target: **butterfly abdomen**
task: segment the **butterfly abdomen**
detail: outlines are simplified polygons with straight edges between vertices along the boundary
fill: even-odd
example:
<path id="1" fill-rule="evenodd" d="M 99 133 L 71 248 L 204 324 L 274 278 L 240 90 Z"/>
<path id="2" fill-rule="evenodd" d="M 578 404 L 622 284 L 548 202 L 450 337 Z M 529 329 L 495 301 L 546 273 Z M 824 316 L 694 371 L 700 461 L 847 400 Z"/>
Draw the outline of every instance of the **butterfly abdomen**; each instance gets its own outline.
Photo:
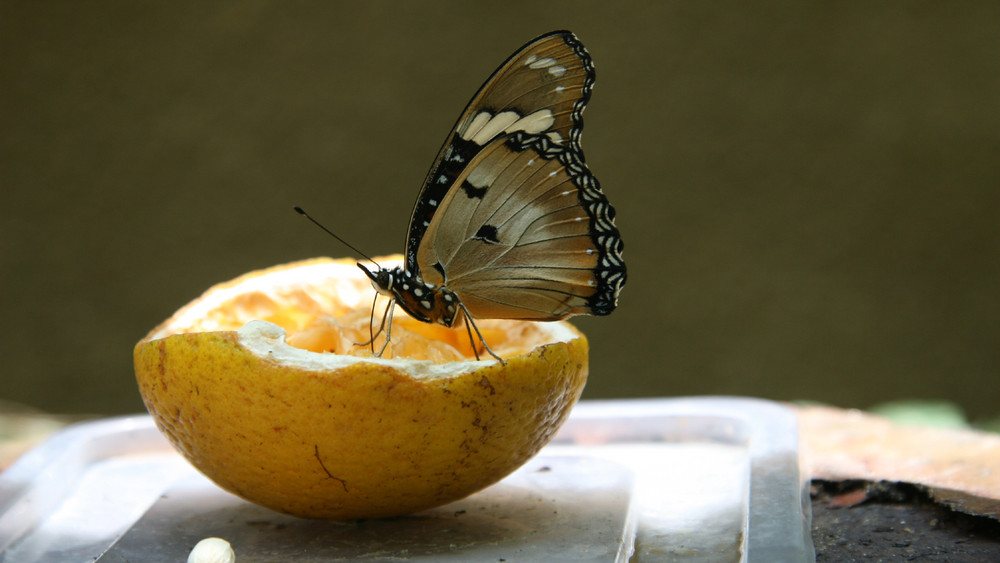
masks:
<path id="1" fill-rule="evenodd" d="M 401 305 L 406 312 L 415 318 L 424 322 L 440 324 L 450 328 L 454 326 L 459 318 L 458 314 L 460 301 L 455 293 L 444 287 L 438 287 L 428 284 L 423 284 L 419 286 L 415 286 L 408 290 L 399 289 L 396 293 L 397 302 Z"/>

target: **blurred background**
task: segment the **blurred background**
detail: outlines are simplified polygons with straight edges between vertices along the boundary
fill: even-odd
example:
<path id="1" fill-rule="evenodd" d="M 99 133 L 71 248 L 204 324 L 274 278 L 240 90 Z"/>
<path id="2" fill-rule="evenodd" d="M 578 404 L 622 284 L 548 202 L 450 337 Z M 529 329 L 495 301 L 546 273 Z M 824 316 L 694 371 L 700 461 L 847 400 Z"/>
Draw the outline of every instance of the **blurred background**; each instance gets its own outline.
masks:
<path id="1" fill-rule="evenodd" d="M 0 399 L 56 413 L 117 414 L 143 410 L 132 375 L 131 347 L 150 329 L 211 285 L 256 268 L 313 256 L 348 256 L 348 251 L 292 212 L 299 204 L 370 254 L 401 252 L 412 201 L 449 128 L 482 81 L 514 50 L 538 34 L 563 27 L 575 31 L 594 56 L 599 74 L 583 134 L 588 161 L 617 210 L 631 276 L 615 315 L 576 322 L 591 338 L 591 374 L 585 398 L 733 394 L 861 407 L 899 398 L 943 399 L 958 405 L 972 418 L 995 416 L 1000 403 L 1000 3 L 879 2 L 783 5 L 733 2 L 454 2 L 288 3 L 275 1 L 138 3 L 0 2 L 0 370 Z"/>

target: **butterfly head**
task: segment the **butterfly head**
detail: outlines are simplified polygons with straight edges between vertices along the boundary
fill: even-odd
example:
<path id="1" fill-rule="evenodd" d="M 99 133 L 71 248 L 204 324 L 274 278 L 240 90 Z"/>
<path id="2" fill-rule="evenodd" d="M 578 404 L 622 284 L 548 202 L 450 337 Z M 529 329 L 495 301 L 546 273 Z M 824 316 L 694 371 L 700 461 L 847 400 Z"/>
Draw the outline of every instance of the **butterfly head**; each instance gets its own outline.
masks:
<path id="1" fill-rule="evenodd" d="M 393 291 L 394 285 L 403 272 L 401 268 L 397 267 L 391 270 L 380 267 L 374 272 L 370 270 L 363 264 L 357 262 L 357 265 L 367 276 L 370 280 L 374 289 L 381 294 L 390 297 L 394 295 Z"/>

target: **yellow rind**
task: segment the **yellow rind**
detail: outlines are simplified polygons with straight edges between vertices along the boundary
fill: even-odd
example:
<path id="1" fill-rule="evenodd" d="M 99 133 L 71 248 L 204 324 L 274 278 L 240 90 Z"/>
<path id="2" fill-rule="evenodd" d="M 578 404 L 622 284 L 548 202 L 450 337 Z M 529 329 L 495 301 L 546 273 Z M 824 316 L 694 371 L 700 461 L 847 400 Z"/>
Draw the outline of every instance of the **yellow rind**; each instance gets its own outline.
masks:
<path id="1" fill-rule="evenodd" d="M 331 370 L 274 361 L 245 345 L 236 331 L 182 333 L 139 342 L 134 349 L 135 372 L 142 396 L 157 425 L 175 446 L 193 465 L 224 489 L 265 507 L 297 516 L 340 520 L 401 515 L 455 501 L 498 481 L 536 454 L 553 436 L 581 394 L 587 377 L 588 347 L 585 337 L 567 324 L 577 336 L 566 341 L 541 345 L 526 353 L 506 358 L 506 366 L 496 362 L 469 362 L 469 369 L 442 378 L 420 378 L 389 364 L 362 361 Z"/>

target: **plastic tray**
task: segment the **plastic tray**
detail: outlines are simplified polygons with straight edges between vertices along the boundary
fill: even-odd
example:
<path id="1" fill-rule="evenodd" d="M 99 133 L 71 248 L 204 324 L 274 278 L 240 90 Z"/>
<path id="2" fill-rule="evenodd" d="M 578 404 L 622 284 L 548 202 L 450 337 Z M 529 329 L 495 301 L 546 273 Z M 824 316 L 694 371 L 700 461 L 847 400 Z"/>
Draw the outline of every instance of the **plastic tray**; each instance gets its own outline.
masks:
<path id="1" fill-rule="evenodd" d="M 204 537 L 219 536 L 233 543 L 238 563 L 273 561 L 735 561 L 765 562 L 814 561 L 805 480 L 799 467 L 795 415 L 779 404 L 754 399 L 707 397 L 674 399 L 581 402 L 552 443 L 524 467 L 496 485 L 456 503 L 406 517 L 345 523 L 304 520 L 271 512 L 221 491 L 178 456 L 146 416 L 107 419 L 68 427 L 20 459 L 0 477 L 0 562 L 182 562 L 195 543 Z"/>

